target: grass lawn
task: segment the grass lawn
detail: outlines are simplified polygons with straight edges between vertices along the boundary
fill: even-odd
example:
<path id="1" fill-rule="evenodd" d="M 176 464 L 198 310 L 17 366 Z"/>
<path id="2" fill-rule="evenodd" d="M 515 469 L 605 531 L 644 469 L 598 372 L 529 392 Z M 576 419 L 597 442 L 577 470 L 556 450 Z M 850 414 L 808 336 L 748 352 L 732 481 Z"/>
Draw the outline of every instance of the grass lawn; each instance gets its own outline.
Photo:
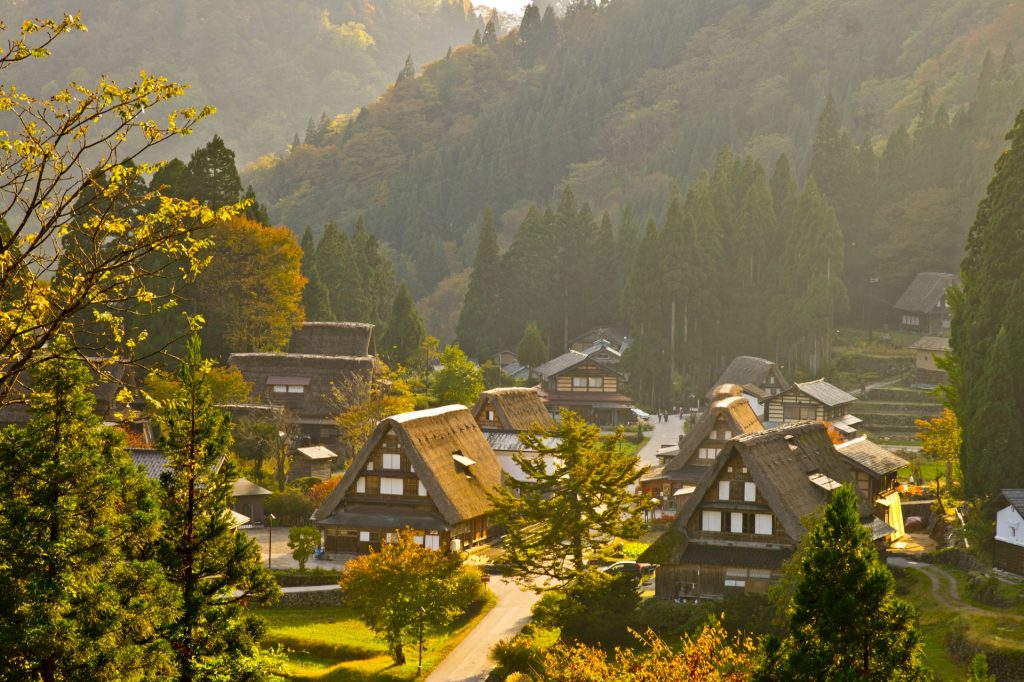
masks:
<path id="1" fill-rule="evenodd" d="M 264 643 L 269 646 L 283 645 L 287 653 L 286 676 L 291 680 L 392 682 L 416 679 L 418 643 L 412 640 L 406 647 L 407 664 L 394 666 L 383 641 L 358 620 L 350 609 L 340 605 L 327 607 L 287 608 L 269 608 L 260 611 L 268 624 L 268 633 Z M 464 617 L 447 628 L 428 631 L 425 638 L 423 665 L 424 678 L 469 632 L 494 605 L 493 594 L 479 612 L 470 617 Z"/>
<path id="2" fill-rule="evenodd" d="M 640 443 L 635 442 L 635 431 L 632 433 L 626 433 L 620 443 L 620 449 L 622 452 L 634 455 L 649 441 L 649 436 L 644 436 Z"/>
<path id="3" fill-rule="evenodd" d="M 945 485 L 946 464 L 945 461 L 922 461 L 919 466 L 923 480 L 916 481 L 918 485 L 925 483 L 934 483 L 937 475 L 941 474 Z M 898 470 L 898 475 L 901 480 L 907 480 L 912 471 L 912 466 L 909 465 Z"/>
<path id="4" fill-rule="evenodd" d="M 969 599 L 965 593 L 963 574 L 946 566 L 942 566 L 943 570 L 957 578 L 961 597 L 981 608 L 986 609 L 987 613 L 966 611 L 956 605 L 936 599 L 931 588 L 931 582 L 926 574 L 913 569 L 900 572 L 897 579 L 900 595 L 915 605 L 919 614 L 919 629 L 923 638 L 926 663 L 934 671 L 937 682 L 957 682 L 966 679 L 966 667 L 952 658 L 944 643 L 945 636 L 955 624 L 964 624 L 967 640 L 985 650 L 1019 652 L 1024 651 L 1024 618 L 1006 615 L 1019 613 L 1019 609 L 1003 609 L 988 607 Z"/>

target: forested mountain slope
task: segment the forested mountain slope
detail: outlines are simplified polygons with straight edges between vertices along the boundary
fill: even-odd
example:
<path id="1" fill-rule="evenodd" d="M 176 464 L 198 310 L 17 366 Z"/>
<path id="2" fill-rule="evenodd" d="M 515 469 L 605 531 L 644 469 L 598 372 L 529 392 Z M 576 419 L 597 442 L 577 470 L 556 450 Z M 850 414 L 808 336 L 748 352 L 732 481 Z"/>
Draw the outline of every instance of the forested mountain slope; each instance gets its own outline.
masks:
<path id="1" fill-rule="evenodd" d="M 615 215 L 629 203 L 641 218 L 648 212 L 661 217 L 673 187 L 693 184 L 724 144 L 771 165 L 782 152 L 788 154 L 798 177 L 808 172 L 820 114 L 830 92 L 837 103 L 832 151 L 839 155 L 819 185 L 836 207 L 852 267 L 845 268 L 851 295 L 856 296 L 872 262 L 903 263 L 902 226 L 912 224 L 915 238 L 937 220 L 942 236 L 933 256 L 916 257 L 906 268 L 950 268 L 957 263 L 968 223 L 1022 96 L 1012 54 L 1000 56 L 1024 29 L 1024 4 L 1006 0 L 908 1 L 864 0 L 614 0 L 605 8 L 576 10 L 563 19 L 532 12 L 519 31 L 496 43 L 466 46 L 389 89 L 381 99 L 322 138 L 248 174 L 260 197 L 268 202 L 273 219 L 299 229 L 310 223 L 318 230 L 331 218 L 348 227 L 362 213 L 371 231 L 401 252 L 400 271 L 421 295 L 472 260 L 477 226 L 485 206 L 494 208 L 506 244 L 529 202 L 550 200 L 562 184 L 570 183 L 577 198 Z M 865 194 L 837 197 L 855 191 L 854 175 L 866 184 Z M 873 233 L 870 250 L 857 230 Z"/>
<path id="2" fill-rule="evenodd" d="M 89 33 L 68 36 L 51 58 L 19 67 L 19 87 L 48 95 L 72 79 L 88 84 L 100 72 L 123 82 L 137 76 L 139 68 L 192 85 L 187 101 L 217 106 L 219 114 L 202 126 L 202 140 L 186 139 L 162 153 L 184 157 L 218 132 L 243 163 L 271 151 L 287 149 L 297 131 L 302 138 L 309 118 L 349 111 L 375 99 L 400 71 L 408 55 L 421 64 L 444 55 L 450 46 L 469 42 L 476 28 L 484 29 L 464 0 L 179 0 L 107 0 L 77 4 L 47 0 L 4 0 L 2 17 L 13 26 L 29 16 L 58 16 L 65 11 L 80 10 Z"/>

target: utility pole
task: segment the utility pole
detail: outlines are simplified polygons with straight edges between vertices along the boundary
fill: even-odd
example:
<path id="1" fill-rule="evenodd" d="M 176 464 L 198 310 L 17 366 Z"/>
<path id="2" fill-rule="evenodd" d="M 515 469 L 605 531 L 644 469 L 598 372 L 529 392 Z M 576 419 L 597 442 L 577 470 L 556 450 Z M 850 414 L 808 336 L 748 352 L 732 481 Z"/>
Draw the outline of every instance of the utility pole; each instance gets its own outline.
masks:
<path id="1" fill-rule="evenodd" d="M 674 380 L 675 368 L 676 347 L 675 344 L 675 319 L 676 303 L 674 299 L 671 304 L 671 316 L 670 339 L 670 351 L 671 355 L 670 362 L 670 392 Z"/>

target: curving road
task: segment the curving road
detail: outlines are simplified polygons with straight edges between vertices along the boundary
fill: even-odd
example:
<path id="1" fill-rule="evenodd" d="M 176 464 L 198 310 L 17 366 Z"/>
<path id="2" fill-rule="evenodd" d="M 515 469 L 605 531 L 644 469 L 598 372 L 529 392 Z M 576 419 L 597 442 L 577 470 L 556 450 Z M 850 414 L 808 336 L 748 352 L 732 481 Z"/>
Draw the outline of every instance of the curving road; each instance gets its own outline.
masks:
<path id="1" fill-rule="evenodd" d="M 490 649 L 497 641 L 514 636 L 531 619 L 531 607 L 540 597 L 535 593 L 524 589 L 504 578 L 492 577 L 490 586 L 496 597 L 496 605 L 476 626 L 456 648 L 452 650 L 427 678 L 427 682 L 483 682 L 495 666 L 489 655 Z"/>

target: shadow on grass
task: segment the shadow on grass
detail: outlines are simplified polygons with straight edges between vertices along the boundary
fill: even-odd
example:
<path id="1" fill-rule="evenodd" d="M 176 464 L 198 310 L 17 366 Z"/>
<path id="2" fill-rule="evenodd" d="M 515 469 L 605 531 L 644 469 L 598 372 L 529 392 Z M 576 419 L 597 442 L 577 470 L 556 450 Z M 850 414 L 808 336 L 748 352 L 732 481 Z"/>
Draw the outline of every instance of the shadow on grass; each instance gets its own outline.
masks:
<path id="1" fill-rule="evenodd" d="M 333 644 L 318 641 L 282 636 L 269 636 L 264 640 L 266 645 L 273 646 L 280 644 L 288 651 L 312 660 L 343 662 L 366 659 L 379 656 L 383 653 L 378 649 L 367 647 Z"/>

